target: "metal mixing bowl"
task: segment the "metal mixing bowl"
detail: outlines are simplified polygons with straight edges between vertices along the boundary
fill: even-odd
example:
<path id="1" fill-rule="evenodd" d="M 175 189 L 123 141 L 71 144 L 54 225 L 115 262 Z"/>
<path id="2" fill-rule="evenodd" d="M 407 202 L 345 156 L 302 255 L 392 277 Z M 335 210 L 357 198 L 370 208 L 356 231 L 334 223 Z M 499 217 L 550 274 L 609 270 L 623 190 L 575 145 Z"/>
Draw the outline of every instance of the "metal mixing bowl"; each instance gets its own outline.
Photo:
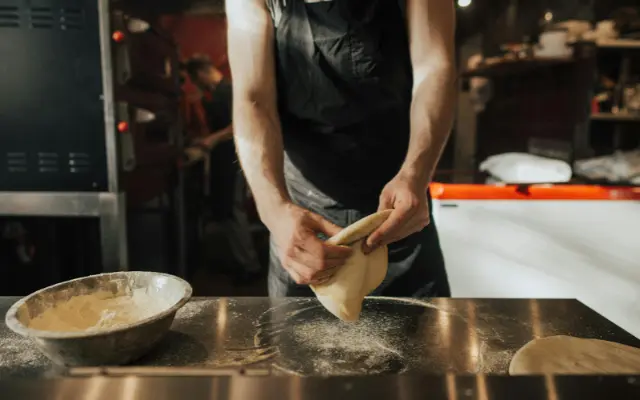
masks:
<path id="1" fill-rule="evenodd" d="M 192 288 L 186 281 L 171 275 L 152 272 L 138 272 L 133 271 L 101 274 L 76 279 L 64 282 L 39 290 L 15 303 L 7 312 L 6 323 L 9 328 L 20 335 L 33 339 L 41 351 L 57 365 L 71 366 L 122 365 L 136 360 L 144 355 L 158 343 L 169 329 L 178 309 L 187 303 L 192 294 Z M 29 328 L 30 321 L 44 311 L 77 295 L 83 295 L 106 290 L 118 296 L 125 296 L 142 287 L 148 294 L 173 306 L 148 318 L 128 325 L 106 330 L 86 332 L 59 332 L 39 330 Z"/>

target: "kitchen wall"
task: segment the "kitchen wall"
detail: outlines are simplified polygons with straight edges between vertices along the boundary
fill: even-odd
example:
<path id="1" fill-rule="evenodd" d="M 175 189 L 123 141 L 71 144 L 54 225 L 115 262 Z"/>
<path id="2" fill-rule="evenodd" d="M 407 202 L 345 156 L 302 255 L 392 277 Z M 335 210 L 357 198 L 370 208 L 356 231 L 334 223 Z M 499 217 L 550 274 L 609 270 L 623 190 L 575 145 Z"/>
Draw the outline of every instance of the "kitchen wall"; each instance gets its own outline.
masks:
<path id="1" fill-rule="evenodd" d="M 187 15 L 173 16 L 163 16 L 162 21 L 164 28 L 171 32 L 179 47 L 181 58 L 186 59 L 194 54 L 201 53 L 208 55 L 214 64 L 228 77 L 230 76 L 227 54 L 226 20 L 224 16 L 198 15 Z"/>

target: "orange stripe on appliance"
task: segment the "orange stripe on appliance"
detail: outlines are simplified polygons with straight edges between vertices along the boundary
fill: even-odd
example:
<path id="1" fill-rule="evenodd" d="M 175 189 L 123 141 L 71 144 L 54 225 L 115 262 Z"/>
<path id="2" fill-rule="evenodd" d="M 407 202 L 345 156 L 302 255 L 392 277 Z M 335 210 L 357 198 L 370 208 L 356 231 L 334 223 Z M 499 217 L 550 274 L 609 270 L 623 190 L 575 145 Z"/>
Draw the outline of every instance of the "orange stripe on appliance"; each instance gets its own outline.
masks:
<path id="1" fill-rule="evenodd" d="M 567 200 L 633 200 L 640 201 L 640 187 L 608 187 L 593 185 L 508 185 L 504 186 L 476 184 L 452 184 L 434 183 L 430 186 L 432 198 L 440 200 L 554 200 L 558 201 Z"/>

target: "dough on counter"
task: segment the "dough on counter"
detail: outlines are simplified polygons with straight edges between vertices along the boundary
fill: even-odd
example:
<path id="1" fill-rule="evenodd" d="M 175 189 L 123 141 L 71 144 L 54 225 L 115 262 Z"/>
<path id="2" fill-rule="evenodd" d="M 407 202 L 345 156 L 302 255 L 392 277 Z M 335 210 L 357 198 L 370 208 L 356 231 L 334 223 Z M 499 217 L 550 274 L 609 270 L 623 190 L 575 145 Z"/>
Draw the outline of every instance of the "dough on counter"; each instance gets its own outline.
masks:
<path id="1" fill-rule="evenodd" d="M 509 370 L 509 375 L 562 374 L 640 374 L 640 349 L 613 342 L 594 339 L 585 339 L 566 336 L 552 336 L 548 337 L 532 340 L 516 352 L 510 363 Z"/>
<path id="2" fill-rule="evenodd" d="M 321 285 L 310 285 L 323 306 L 334 315 L 344 321 L 354 321 L 358 319 L 364 298 L 381 284 L 386 275 L 388 260 L 387 246 L 382 246 L 368 255 L 363 254 L 362 245 L 366 238 L 390 216 L 392 210 L 385 210 L 366 217 L 347 227 L 326 242 L 336 245 L 349 245 L 353 250 L 353 254 L 328 282 Z"/>

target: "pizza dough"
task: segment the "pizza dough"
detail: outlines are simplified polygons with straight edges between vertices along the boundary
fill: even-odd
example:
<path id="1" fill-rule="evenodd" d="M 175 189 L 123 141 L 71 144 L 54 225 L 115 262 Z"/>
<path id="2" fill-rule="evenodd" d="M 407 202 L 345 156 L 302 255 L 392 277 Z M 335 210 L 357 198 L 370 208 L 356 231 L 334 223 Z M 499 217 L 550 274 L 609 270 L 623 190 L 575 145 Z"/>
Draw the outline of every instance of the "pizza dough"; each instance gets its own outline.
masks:
<path id="1" fill-rule="evenodd" d="M 640 374 L 640 349 L 613 342 L 594 339 L 585 339 L 566 336 L 552 336 L 544 338 L 532 340 L 516 352 L 510 363 L 509 370 L 509 375 L 568 374 Z"/>
<path id="2" fill-rule="evenodd" d="M 391 215 L 391 210 L 385 210 L 366 217 L 349 226 L 331 238 L 326 242 L 335 245 L 349 245 L 353 250 L 353 254 L 328 282 L 321 285 L 310 285 L 312 289 L 323 306 L 333 314 L 342 320 L 351 322 L 358 319 L 364 298 L 381 284 L 386 275 L 388 260 L 387 246 L 381 246 L 368 255 L 363 254 L 362 245 L 366 238 L 382 224 Z"/>

